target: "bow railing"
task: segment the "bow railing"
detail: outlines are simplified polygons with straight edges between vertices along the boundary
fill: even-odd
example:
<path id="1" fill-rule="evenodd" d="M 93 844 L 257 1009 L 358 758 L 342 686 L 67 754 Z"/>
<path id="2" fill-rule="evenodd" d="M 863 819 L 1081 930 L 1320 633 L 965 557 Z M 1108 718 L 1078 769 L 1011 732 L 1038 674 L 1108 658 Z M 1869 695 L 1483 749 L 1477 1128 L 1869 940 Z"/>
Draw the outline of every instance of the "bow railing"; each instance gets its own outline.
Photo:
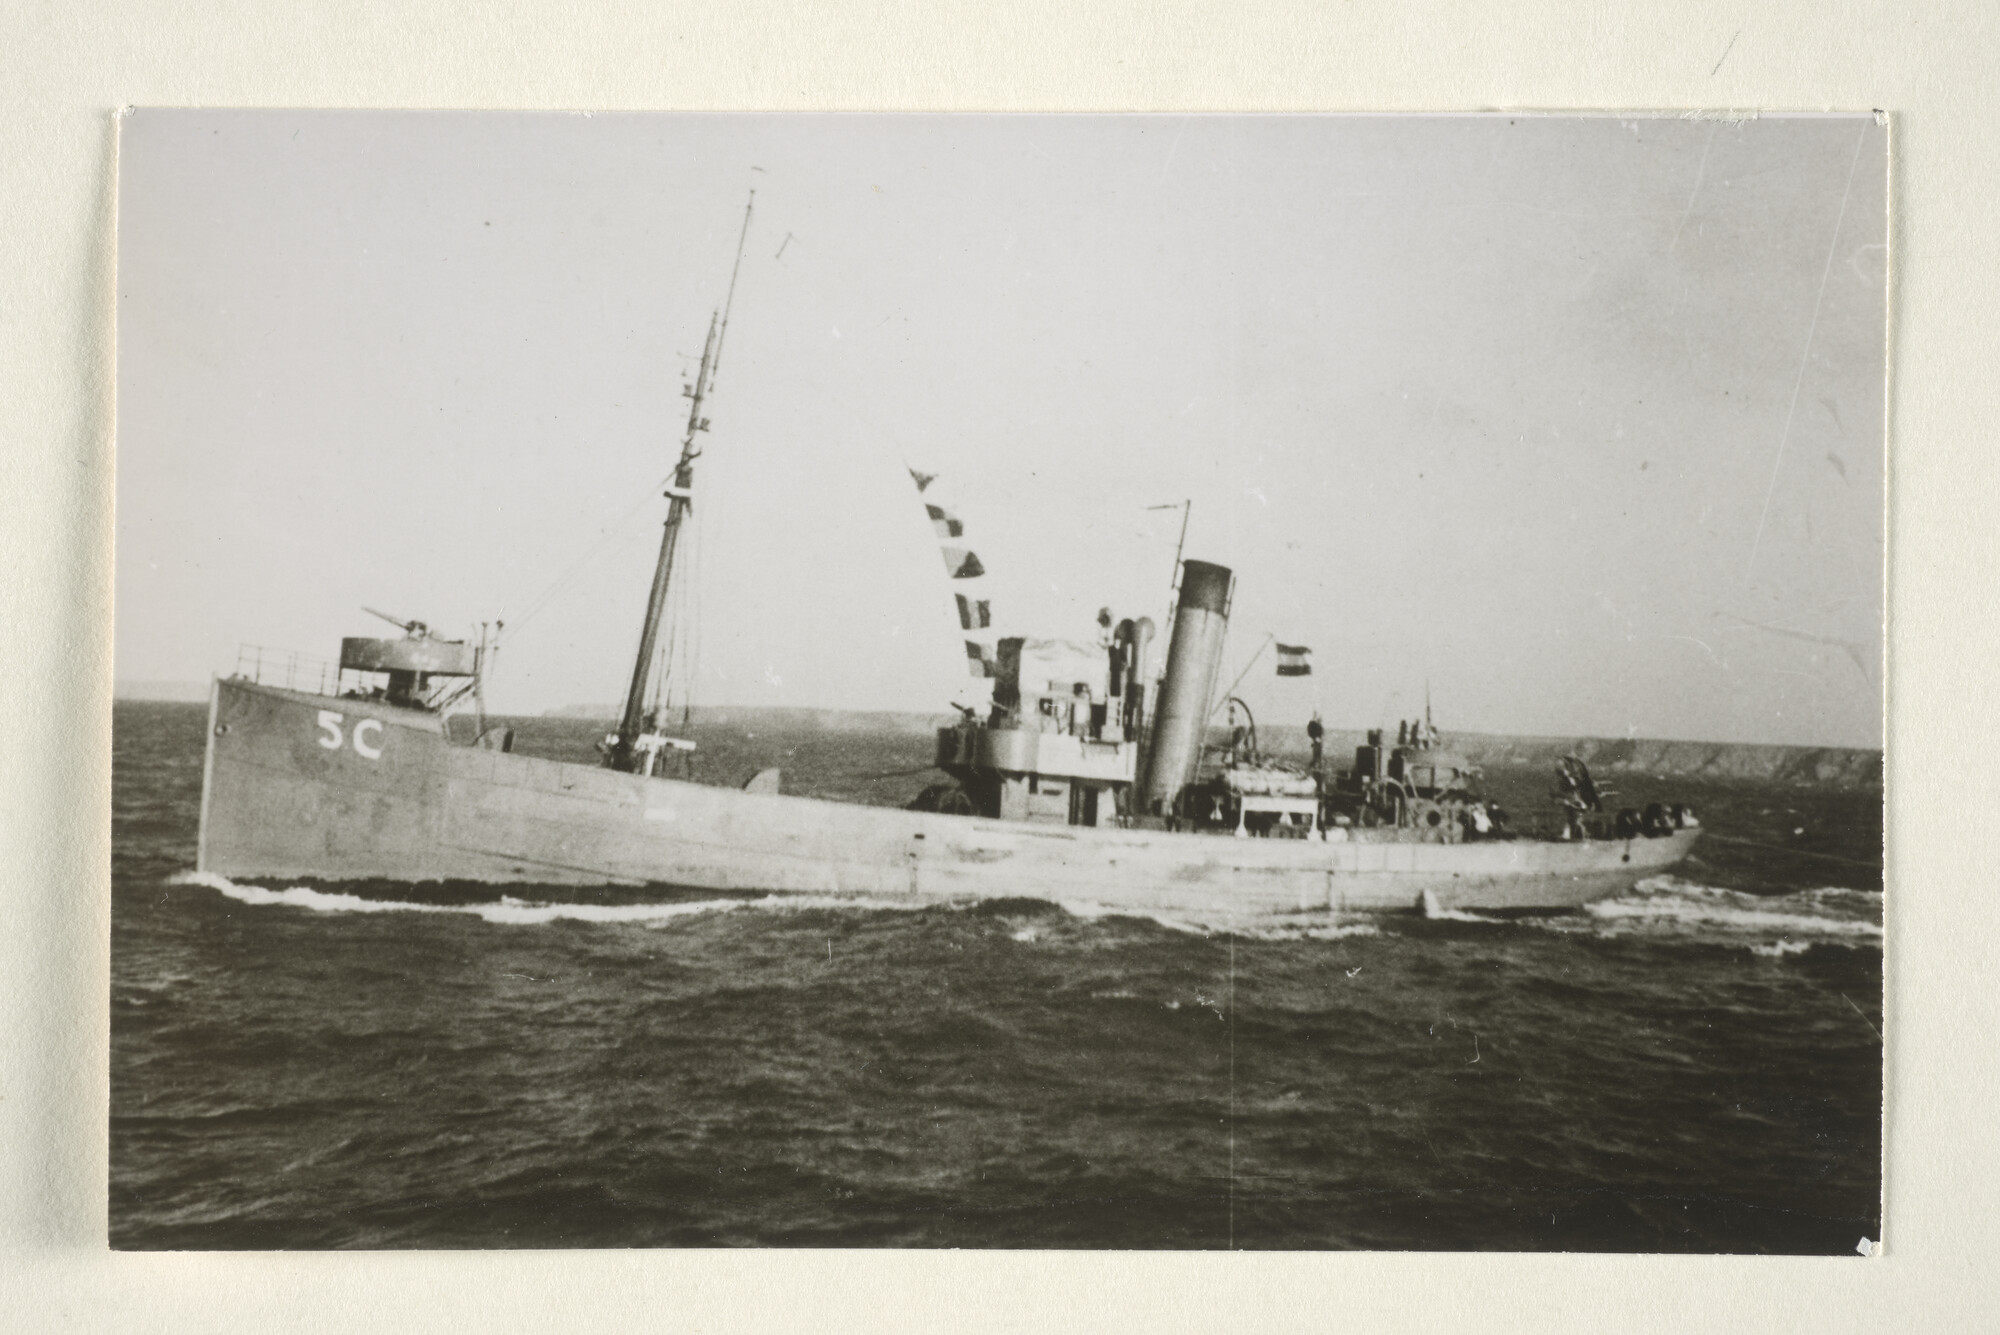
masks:
<path id="1" fill-rule="evenodd" d="M 326 695 L 338 694 L 341 683 L 341 669 L 336 661 L 296 651 L 251 644 L 240 644 L 233 676 L 253 682 Z"/>

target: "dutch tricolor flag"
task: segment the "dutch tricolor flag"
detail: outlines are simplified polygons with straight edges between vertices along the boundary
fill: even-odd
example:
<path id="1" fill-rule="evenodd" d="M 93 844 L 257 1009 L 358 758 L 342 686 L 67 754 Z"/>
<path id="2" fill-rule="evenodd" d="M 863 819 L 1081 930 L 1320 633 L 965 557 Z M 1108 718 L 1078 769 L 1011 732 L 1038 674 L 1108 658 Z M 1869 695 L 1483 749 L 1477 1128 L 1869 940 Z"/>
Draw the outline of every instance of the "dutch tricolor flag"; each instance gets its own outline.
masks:
<path id="1" fill-rule="evenodd" d="M 1275 644 L 1277 659 L 1277 676 L 1290 677 L 1311 675 L 1311 668 L 1309 658 L 1311 651 L 1308 647 L 1279 644 Z"/>

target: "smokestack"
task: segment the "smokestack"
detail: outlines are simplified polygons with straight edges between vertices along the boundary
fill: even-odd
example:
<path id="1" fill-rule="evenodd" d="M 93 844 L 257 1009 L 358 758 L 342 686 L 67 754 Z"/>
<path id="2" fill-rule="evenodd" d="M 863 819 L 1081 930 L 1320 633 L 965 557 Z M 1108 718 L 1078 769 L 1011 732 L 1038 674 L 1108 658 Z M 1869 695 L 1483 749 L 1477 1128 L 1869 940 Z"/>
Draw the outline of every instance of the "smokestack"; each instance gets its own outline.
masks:
<path id="1" fill-rule="evenodd" d="M 1120 723 L 1128 737 L 1135 736 L 1145 717 L 1145 704 L 1143 697 L 1146 681 L 1148 650 L 1155 630 L 1151 619 L 1142 617 L 1136 621 L 1127 618 L 1119 623 L 1114 634 L 1117 673 L 1112 692 L 1122 697 Z"/>
<path id="2" fill-rule="evenodd" d="M 1181 584 L 1164 679 L 1153 712 L 1153 725 L 1144 778 L 1140 788 L 1140 810 L 1149 814 L 1170 814 L 1181 790 L 1194 779 L 1201 756 L 1210 706 L 1220 668 L 1233 588 L 1233 573 L 1226 567 L 1189 559 L 1183 563 Z"/>
<path id="3" fill-rule="evenodd" d="M 1137 697 L 1143 689 L 1147 676 L 1150 645 L 1154 634 L 1154 623 L 1149 617 L 1141 617 L 1135 622 L 1131 639 L 1131 658 L 1128 670 L 1129 694 Z"/>

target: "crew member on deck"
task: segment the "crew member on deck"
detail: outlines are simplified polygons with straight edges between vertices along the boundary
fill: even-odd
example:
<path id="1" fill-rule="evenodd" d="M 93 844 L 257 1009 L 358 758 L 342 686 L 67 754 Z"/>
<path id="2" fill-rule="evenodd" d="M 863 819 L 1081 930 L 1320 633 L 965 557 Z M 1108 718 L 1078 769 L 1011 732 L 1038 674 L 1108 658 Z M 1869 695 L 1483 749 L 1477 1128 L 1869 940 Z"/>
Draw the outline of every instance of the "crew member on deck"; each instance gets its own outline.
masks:
<path id="1" fill-rule="evenodd" d="M 1319 713 L 1315 711 L 1306 728 L 1311 748 L 1311 767 L 1316 772 L 1320 769 L 1322 761 L 1323 740 L 1324 730 Z"/>

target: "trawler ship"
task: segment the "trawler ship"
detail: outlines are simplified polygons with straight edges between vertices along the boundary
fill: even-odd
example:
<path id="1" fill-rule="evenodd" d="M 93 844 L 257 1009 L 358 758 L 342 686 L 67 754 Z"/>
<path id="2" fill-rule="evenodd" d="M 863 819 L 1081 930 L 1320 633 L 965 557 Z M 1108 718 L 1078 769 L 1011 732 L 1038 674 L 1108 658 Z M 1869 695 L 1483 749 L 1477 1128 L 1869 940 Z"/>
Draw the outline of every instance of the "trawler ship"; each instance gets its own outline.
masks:
<path id="1" fill-rule="evenodd" d="M 946 777 L 909 810 L 786 795 L 776 770 L 735 789 L 669 776 L 671 757 L 696 745 L 664 729 L 658 645 L 737 277 L 711 321 L 675 471 L 633 673 L 617 728 L 600 743 L 601 764 L 570 763 L 515 753 L 511 730 L 486 719 L 483 688 L 492 646 L 440 637 L 422 622 L 400 621 L 401 638 L 346 638 L 335 671 L 308 689 L 268 682 L 254 665 L 212 683 L 197 868 L 231 877 L 682 888 L 937 901 L 1037 897 L 1130 911 L 1218 916 L 1418 910 L 1562 910 L 1617 893 L 1684 860 L 1700 832 L 1685 806 L 1610 812 L 1581 760 L 1566 760 L 1558 775 L 1564 822 L 1548 835 L 1514 834 L 1478 794 L 1476 769 L 1446 750 L 1429 722 L 1405 727 L 1394 746 L 1372 733 L 1346 770 L 1276 763 L 1240 734 L 1221 750 L 1208 744 L 1236 578 L 1225 566 L 1176 556 L 1176 591 L 1163 673 L 1150 672 L 1151 620 L 1102 618 L 1098 644 L 989 636 L 985 600 L 957 598 L 973 674 L 991 680 L 991 705 L 938 732 L 935 762 Z M 957 518 L 927 502 L 954 577 L 980 576 L 978 559 L 953 547 Z"/>

